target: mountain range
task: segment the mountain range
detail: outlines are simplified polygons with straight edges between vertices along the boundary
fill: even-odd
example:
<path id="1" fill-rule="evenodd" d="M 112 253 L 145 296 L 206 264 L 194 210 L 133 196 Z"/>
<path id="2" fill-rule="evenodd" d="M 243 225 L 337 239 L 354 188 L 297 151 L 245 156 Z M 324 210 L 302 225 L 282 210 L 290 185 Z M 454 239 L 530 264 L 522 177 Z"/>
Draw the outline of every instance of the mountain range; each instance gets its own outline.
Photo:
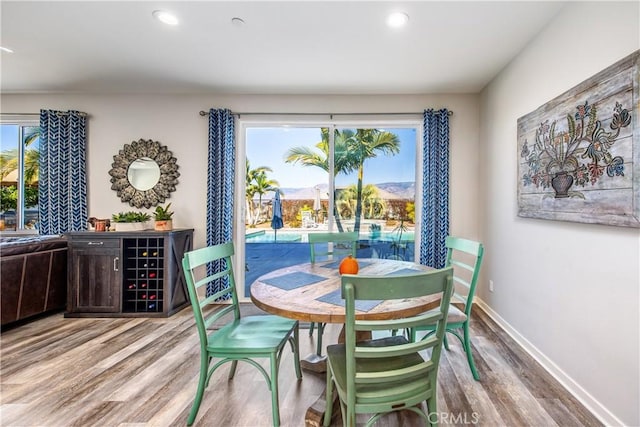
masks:
<path id="1" fill-rule="evenodd" d="M 415 182 L 389 182 L 373 184 L 378 188 L 380 197 L 387 200 L 396 199 L 413 199 L 415 196 Z M 319 184 L 314 187 L 292 188 L 280 188 L 283 199 L 294 200 L 313 200 L 316 195 L 316 188 L 318 188 L 320 193 L 320 197 L 323 201 L 328 199 L 328 184 Z M 263 200 L 268 200 L 274 196 L 268 193 L 263 196 Z"/>

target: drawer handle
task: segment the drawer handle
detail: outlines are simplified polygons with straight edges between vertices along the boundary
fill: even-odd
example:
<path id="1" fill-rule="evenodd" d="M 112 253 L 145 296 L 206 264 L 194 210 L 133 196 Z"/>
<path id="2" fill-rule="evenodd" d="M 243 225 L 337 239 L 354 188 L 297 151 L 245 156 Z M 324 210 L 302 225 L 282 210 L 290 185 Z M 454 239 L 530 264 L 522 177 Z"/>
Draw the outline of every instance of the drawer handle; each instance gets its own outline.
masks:
<path id="1" fill-rule="evenodd" d="M 119 257 L 115 257 L 113 261 L 113 269 L 114 271 L 118 271 L 118 265 Z"/>
<path id="2" fill-rule="evenodd" d="M 95 242 L 91 241 L 87 243 L 89 244 L 88 245 L 92 246 L 93 245 L 102 245 L 105 243 L 101 241 L 99 242 Z"/>

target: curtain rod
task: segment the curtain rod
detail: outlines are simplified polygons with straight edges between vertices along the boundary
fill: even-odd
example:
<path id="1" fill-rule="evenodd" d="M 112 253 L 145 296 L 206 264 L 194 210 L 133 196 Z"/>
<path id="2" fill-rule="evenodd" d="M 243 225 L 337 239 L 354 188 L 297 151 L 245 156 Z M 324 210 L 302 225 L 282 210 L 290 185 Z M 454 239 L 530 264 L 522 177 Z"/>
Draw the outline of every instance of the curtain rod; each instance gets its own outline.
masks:
<path id="1" fill-rule="evenodd" d="M 15 116 L 40 116 L 40 113 L 0 113 L 0 115 Z M 69 113 L 67 112 L 59 111 L 55 113 L 59 116 L 64 115 L 69 115 Z M 88 116 L 88 113 L 78 112 L 79 117 L 80 116 Z"/>
<path id="2" fill-rule="evenodd" d="M 384 113 L 380 112 L 372 113 L 296 113 L 285 113 L 263 112 L 232 112 L 232 115 L 235 115 L 239 117 L 243 115 L 260 115 L 271 116 L 275 115 L 304 116 L 330 116 L 331 119 L 334 116 L 362 116 L 383 115 L 387 116 L 389 115 L 393 116 L 398 115 L 422 115 L 424 112 L 398 112 Z M 199 115 L 204 117 L 210 114 L 206 111 L 200 111 Z M 448 111 L 449 116 L 453 115 L 453 111 Z"/>

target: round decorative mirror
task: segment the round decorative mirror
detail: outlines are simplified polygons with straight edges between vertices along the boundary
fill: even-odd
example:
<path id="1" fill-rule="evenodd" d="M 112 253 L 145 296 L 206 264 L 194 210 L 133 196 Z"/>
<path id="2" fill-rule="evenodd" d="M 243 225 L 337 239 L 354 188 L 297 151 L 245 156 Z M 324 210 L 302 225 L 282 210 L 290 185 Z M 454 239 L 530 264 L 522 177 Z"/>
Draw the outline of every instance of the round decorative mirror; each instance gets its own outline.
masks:
<path id="1" fill-rule="evenodd" d="M 137 190 L 146 191 L 154 187 L 160 179 L 160 167 L 154 160 L 147 157 L 142 157 L 142 158 L 134 160 L 129 166 L 127 173 L 127 177 L 132 186 L 136 188 Z"/>
<path id="2" fill-rule="evenodd" d="M 167 148 L 157 141 L 140 139 L 124 146 L 113 158 L 112 169 L 108 172 L 111 177 L 112 188 L 122 200 L 137 208 L 143 207 L 148 208 L 163 203 L 175 189 L 179 176 L 177 160 Z"/>

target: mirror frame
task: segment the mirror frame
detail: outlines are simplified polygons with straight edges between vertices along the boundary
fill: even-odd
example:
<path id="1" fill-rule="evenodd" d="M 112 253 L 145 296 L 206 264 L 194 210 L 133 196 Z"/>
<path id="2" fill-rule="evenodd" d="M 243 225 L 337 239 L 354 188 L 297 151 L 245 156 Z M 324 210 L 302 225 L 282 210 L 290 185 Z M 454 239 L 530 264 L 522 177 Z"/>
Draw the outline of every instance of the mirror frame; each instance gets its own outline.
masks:
<path id="1" fill-rule="evenodd" d="M 157 141 L 140 139 L 137 141 L 133 141 L 129 144 L 125 144 L 122 150 L 119 150 L 118 154 L 113 156 L 112 168 L 109 172 L 112 184 L 111 189 L 116 191 L 122 201 L 137 208 L 150 208 L 164 202 L 175 189 L 179 175 L 177 161 L 172 152 Z M 128 180 L 128 170 L 131 164 L 142 157 L 148 157 L 157 163 L 160 169 L 160 176 L 155 186 L 145 191 L 136 189 Z"/>

